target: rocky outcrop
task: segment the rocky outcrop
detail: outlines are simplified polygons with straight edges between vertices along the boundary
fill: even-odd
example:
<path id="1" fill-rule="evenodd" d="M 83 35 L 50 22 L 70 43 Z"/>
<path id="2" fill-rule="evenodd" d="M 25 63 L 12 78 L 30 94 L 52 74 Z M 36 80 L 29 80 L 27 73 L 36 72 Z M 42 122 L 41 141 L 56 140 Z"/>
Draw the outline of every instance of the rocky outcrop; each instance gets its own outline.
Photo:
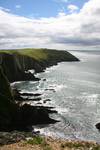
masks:
<path id="1" fill-rule="evenodd" d="M 15 54 L 12 54 L 0 53 L 0 59 L 1 65 L 5 74 L 10 82 L 19 81 L 33 80 L 37 80 L 39 79 L 35 78 L 35 76 L 29 72 L 26 73 L 24 72 L 30 69 L 33 69 L 35 64 L 35 61 L 33 59 L 26 56 L 19 55 Z"/>
<path id="2" fill-rule="evenodd" d="M 30 126 L 38 124 L 44 124 L 53 123 L 57 122 L 49 117 L 49 113 L 56 113 L 56 111 L 50 109 L 52 109 L 53 108 L 38 106 L 31 106 L 27 104 L 22 105 L 18 105 L 20 104 L 15 102 L 23 100 L 19 94 L 20 93 L 13 95 L 12 92 L 9 82 L 28 80 L 38 80 L 34 75 L 27 71 L 34 68 L 35 72 L 39 72 L 43 71 L 46 67 L 57 64 L 58 62 L 65 61 L 78 61 L 78 59 L 72 55 L 67 52 L 57 51 L 55 50 L 51 52 L 51 50 L 43 50 L 33 53 L 32 51 L 31 56 L 27 51 L 27 54 L 18 52 L 19 51 L 0 52 L 0 130 L 17 130 L 15 129 L 22 130 L 27 130 Z M 25 92 L 24 95 L 26 95 Z"/>
<path id="3" fill-rule="evenodd" d="M 22 105 L 16 104 L 14 97 L 13 99 L 12 91 L 10 87 L 10 85 L 1 68 L 0 69 L 0 131 L 4 131 L 19 130 L 28 130 L 30 126 L 34 125 L 35 124 L 42 124 L 55 123 L 55 120 L 54 120 L 49 117 L 49 113 L 50 113 L 54 112 L 55 111 L 50 109 L 52 108 L 41 107 L 43 106 L 38 107 L 34 106 L 31 106 L 27 104 Z"/>
<path id="4" fill-rule="evenodd" d="M 0 63 L 2 67 L 5 74 L 10 82 L 18 81 L 29 80 L 38 80 L 34 75 L 29 72 L 25 72 L 31 69 L 35 70 L 35 72 L 39 72 L 43 71 L 47 67 L 54 65 L 55 65 L 59 62 L 64 61 L 78 61 L 78 59 L 74 56 L 69 53 L 70 52 L 64 51 L 48 50 L 44 50 L 46 49 L 42 50 L 41 54 L 42 56 L 42 53 L 46 55 L 46 58 L 38 59 L 35 58 L 35 55 L 33 52 L 31 56 L 29 54 L 26 55 L 23 53 L 18 52 L 17 50 L 13 51 L 13 54 L 11 51 L 5 52 L 0 52 Z M 37 50 L 37 56 L 40 51 Z M 32 51 L 34 52 L 34 50 Z M 28 51 L 26 52 L 28 53 Z M 23 51 L 24 53 L 24 50 Z"/>
<path id="5" fill-rule="evenodd" d="M 9 128 L 11 124 L 13 116 L 16 110 L 16 106 L 13 98 L 11 90 L 10 85 L 1 68 L 0 66 L 0 129 L 6 129 L 6 127 Z"/>
<path id="6" fill-rule="evenodd" d="M 98 130 L 100 130 L 100 123 L 98 123 L 95 125 Z"/>

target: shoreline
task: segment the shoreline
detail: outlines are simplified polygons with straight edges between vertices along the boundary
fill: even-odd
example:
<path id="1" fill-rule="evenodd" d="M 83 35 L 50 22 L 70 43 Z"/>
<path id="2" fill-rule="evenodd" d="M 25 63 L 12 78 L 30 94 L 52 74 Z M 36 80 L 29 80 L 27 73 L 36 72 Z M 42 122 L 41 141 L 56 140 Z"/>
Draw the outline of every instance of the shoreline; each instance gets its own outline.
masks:
<path id="1" fill-rule="evenodd" d="M 17 129 L 19 130 L 25 128 L 24 130 L 27 130 L 30 126 L 38 124 L 46 124 L 55 123 L 56 121 L 50 118 L 49 114 L 54 112 L 48 108 L 40 107 L 34 107 L 28 104 L 20 105 L 20 101 L 25 100 L 21 98 L 17 91 L 17 96 L 14 96 L 13 90 L 11 88 L 10 83 L 16 81 L 31 81 L 40 80 L 34 76 L 35 75 L 30 72 L 26 72 L 29 71 L 27 70 L 34 69 L 35 73 L 38 73 L 42 71 L 48 67 L 55 65 L 59 62 L 68 61 L 78 61 L 80 60 L 68 52 L 66 51 L 61 51 L 53 50 L 52 53 L 50 49 L 23 49 L 19 51 L 15 50 L 11 51 L 11 50 L 0 51 L 0 83 L 1 81 L 0 90 L 0 100 L 1 98 L 0 105 L 0 116 L 1 120 L 0 125 L 0 131 L 11 131 Z M 39 98 L 37 99 L 32 99 L 36 101 L 42 100 Z M 19 100 L 18 104 L 15 102 Z M 47 99 L 43 102 L 46 103 Z M 30 99 L 26 99 L 26 101 L 28 100 Z"/>
<path id="2" fill-rule="evenodd" d="M 23 132 L 13 131 L 11 132 L 0 132 L 0 146 L 0 150 L 11 150 L 11 149 L 15 150 L 19 149 L 28 150 L 34 149 L 39 150 L 41 149 L 46 150 L 65 150 L 79 149 L 81 148 L 83 150 L 100 150 L 100 145 L 98 144 L 94 141 L 88 141 L 78 140 L 66 139 L 68 140 L 62 139 L 58 139 L 53 137 L 43 136 L 43 138 L 40 134 L 34 135 L 33 136 L 31 132 Z M 49 119 L 48 116 L 49 118 L 48 113 L 49 115 L 48 111 L 51 111 L 47 109 L 45 113 L 44 108 L 40 109 L 40 111 L 36 111 L 39 109 L 35 109 L 37 116 L 39 117 L 40 114 L 43 113 L 43 116 L 45 115 L 45 119 L 44 117 L 41 119 L 43 119 L 42 121 L 46 119 Z M 27 105 L 22 108 L 24 109 L 20 108 L 24 111 L 21 111 L 21 113 L 18 112 L 18 116 L 22 113 L 23 115 L 26 111 L 26 107 L 28 111 L 29 109 L 29 106 Z M 41 142 L 41 139 L 44 143 L 38 143 L 39 144 L 34 143 L 34 138 L 36 142 L 38 136 Z M 22 69 L 24 72 L 24 67 L 28 67 L 29 66 L 24 66 L 26 63 L 26 58 L 28 57 L 24 57 L 25 61 L 24 64 L 20 64 L 22 65 Z M 22 99 L 17 95 L 18 96 L 16 99 L 14 96 L 14 100 L 18 100 L 18 97 L 20 102 Z M 51 63 L 47 66 L 44 67 L 53 66 Z M 43 68 L 44 66 L 41 66 L 41 71 Z M 19 123 L 21 121 L 16 121 L 16 123 Z M 31 108 L 33 113 L 33 107 L 30 107 Z M 27 115 L 28 114 L 25 114 L 25 120 Z M 26 94 L 28 93 L 24 93 L 24 97 Z M 19 60 L 19 56 L 18 59 L 19 63 L 20 62 Z M 36 115 L 33 115 L 33 119 L 34 117 Z M 32 114 L 30 111 L 29 114 Z M 23 124 L 23 121 L 21 117 L 22 122 Z M 28 59 L 28 61 L 30 60 L 32 59 Z M 55 62 L 52 63 L 56 64 Z M 7 100 L 9 100 L 8 97 Z M 35 108 L 37 107 L 35 106 L 34 106 Z M 47 120 L 50 121 L 52 120 Z M 28 124 L 29 126 L 29 121 Z M 44 148 L 43 145 L 43 144 L 44 144 Z M 44 65 L 44 63 L 42 64 Z M 18 67 L 17 65 L 16 67 Z M 37 94 L 39 94 L 38 92 Z M 23 76 L 23 73 L 22 74 Z M 26 79 L 26 76 L 25 77 Z M 27 102 L 27 99 L 26 100 Z M 29 117 L 28 118 L 29 120 Z M 20 128 L 20 125 L 19 126 Z"/>
<path id="3" fill-rule="evenodd" d="M 77 140 L 67 139 L 56 138 L 49 136 L 42 136 L 40 135 L 34 136 L 30 133 L 26 132 L 28 133 L 23 132 L 22 137 L 20 137 L 20 133 L 18 134 L 17 132 L 17 141 L 13 142 L 15 141 L 10 141 L 7 143 L 1 145 L 0 143 L 0 150 L 19 150 L 17 149 L 24 150 L 34 150 L 32 149 L 39 150 L 100 150 L 100 144 L 94 141 Z M 10 133 L 11 135 L 11 139 L 13 138 L 12 133 Z M 1 131 L 0 133 L 0 138 L 1 136 Z M 15 134 L 14 135 L 15 137 Z"/>

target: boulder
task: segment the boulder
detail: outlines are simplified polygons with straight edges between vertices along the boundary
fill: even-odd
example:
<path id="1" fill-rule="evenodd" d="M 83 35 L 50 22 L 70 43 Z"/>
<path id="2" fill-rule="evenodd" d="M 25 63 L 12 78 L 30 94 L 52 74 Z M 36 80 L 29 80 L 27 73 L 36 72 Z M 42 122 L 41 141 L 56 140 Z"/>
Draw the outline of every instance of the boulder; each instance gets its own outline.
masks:
<path id="1" fill-rule="evenodd" d="M 98 123 L 95 125 L 98 130 L 100 130 L 100 123 Z"/>

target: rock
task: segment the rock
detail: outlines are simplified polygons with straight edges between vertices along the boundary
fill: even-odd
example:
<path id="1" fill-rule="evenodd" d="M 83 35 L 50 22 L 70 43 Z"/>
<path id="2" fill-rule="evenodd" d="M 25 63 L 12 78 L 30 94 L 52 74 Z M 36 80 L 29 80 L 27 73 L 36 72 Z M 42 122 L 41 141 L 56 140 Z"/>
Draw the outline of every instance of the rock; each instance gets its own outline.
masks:
<path id="1" fill-rule="evenodd" d="M 51 91 L 56 92 L 55 89 L 50 89 L 52 88 L 48 89 L 50 88 L 44 90 L 47 91 Z"/>
<path id="2" fill-rule="evenodd" d="M 5 130 L 10 127 L 11 123 L 12 123 L 12 119 L 14 115 L 17 108 L 15 102 L 13 98 L 12 93 L 9 82 L 8 81 L 3 72 L 2 68 L 0 66 L 0 130 Z"/>
<path id="3" fill-rule="evenodd" d="M 48 99 L 47 99 L 42 102 L 45 103 L 52 100 Z"/>
<path id="4" fill-rule="evenodd" d="M 26 99 L 22 98 L 18 91 L 14 90 L 14 97 L 12 94 L 12 90 L 11 90 L 9 82 L 20 81 L 27 81 L 31 80 L 33 81 L 40 80 L 33 75 L 35 74 L 31 74 L 28 70 L 33 69 L 37 72 L 41 72 L 45 70 L 46 68 L 56 64 L 63 61 L 80 61 L 74 56 L 66 51 L 60 51 L 55 50 L 51 51 L 50 49 L 38 49 L 40 50 L 31 49 L 25 50 L 25 49 L 20 51 L 19 50 L 9 51 L 11 50 L 7 51 L 0 52 L 0 62 L 2 69 L 0 67 L 0 130 L 5 130 L 5 131 L 9 130 L 9 131 L 17 129 L 18 130 L 28 130 L 29 126 L 35 125 L 38 124 L 46 124 L 58 122 L 49 117 L 49 113 L 56 113 L 56 111 L 54 110 L 50 110 L 52 109 L 51 107 L 31 106 L 27 104 L 21 105 L 21 106 L 17 104 L 15 100 L 19 101 L 32 100 L 38 101 L 42 99 L 40 97 L 33 99 Z M 55 92 L 55 90 L 53 89 L 45 89 L 48 90 Z M 37 95 L 33 95 L 36 96 L 40 96 L 38 93 Z"/>
<path id="5" fill-rule="evenodd" d="M 13 98 L 12 92 L 10 86 L 10 85 L 3 72 L 1 68 L 0 69 L 0 131 L 4 131 L 19 130 L 28 130 L 29 126 L 35 125 L 38 124 L 46 124 L 53 123 L 57 122 L 49 117 L 49 113 L 51 113 L 51 111 L 49 111 L 49 108 L 33 106 L 26 104 L 20 106 L 16 104 L 14 99 L 16 97 L 17 99 L 21 98 L 19 93 L 17 89 L 13 90 L 14 98 Z M 40 100 L 40 98 L 36 99 L 34 100 Z"/>
<path id="6" fill-rule="evenodd" d="M 13 91 L 13 96 L 16 101 L 23 101 L 24 100 L 21 96 L 21 94 L 20 94 L 18 89 L 14 88 Z"/>
<path id="7" fill-rule="evenodd" d="M 33 95 L 37 96 L 40 96 L 40 94 L 36 94 L 28 93 L 19 93 L 19 89 L 18 91 L 15 87 L 13 90 L 13 94 L 14 98 L 16 101 L 21 101 L 19 102 L 24 101 L 40 101 L 42 99 L 40 97 L 34 98 L 35 99 L 20 97 L 23 96 L 35 96 Z"/>
<path id="8" fill-rule="evenodd" d="M 11 132 L 0 132 L 0 146 L 14 143 L 19 142 L 21 140 L 25 140 L 34 136 L 32 134 L 31 132 L 23 132 L 13 131 Z"/>
<path id="9" fill-rule="evenodd" d="M 27 104 L 25 104 L 19 108 L 19 110 L 16 115 L 13 121 L 13 128 L 17 129 L 18 130 L 26 131 L 29 130 L 29 126 L 40 124 L 44 124 L 55 123 L 57 122 L 55 120 L 50 118 L 49 115 L 49 113 L 52 113 L 52 110 L 49 110 L 49 108 L 38 106 L 31 106 Z"/>
<path id="10" fill-rule="evenodd" d="M 39 80 L 39 79 L 35 77 L 32 73 L 28 72 L 26 73 L 27 70 L 31 68 L 28 66 L 31 62 L 31 64 L 35 64 L 35 60 L 33 61 L 34 63 L 32 63 L 32 58 L 26 56 L 26 57 L 21 55 L 15 54 L 17 53 L 13 54 L 7 53 L 2 52 L 1 54 L 0 52 L 0 59 L 2 59 L 1 65 L 3 69 L 4 73 L 7 77 L 10 82 L 19 81 L 28 81 L 30 80 L 35 81 Z"/>
<path id="11" fill-rule="evenodd" d="M 43 79 L 43 81 L 46 81 L 46 79 Z"/>
<path id="12" fill-rule="evenodd" d="M 35 93 L 20 93 L 21 96 L 36 96 L 37 97 L 41 95 L 42 94 L 37 93 L 33 94 Z"/>
<path id="13" fill-rule="evenodd" d="M 39 105 L 42 105 L 42 103 L 40 102 L 36 103 Z"/>
<path id="14" fill-rule="evenodd" d="M 31 80 L 33 81 L 40 80 L 33 75 L 35 74 L 31 74 L 28 70 L 35 70 L 35 73 L 42 72 L 48 67 L 49 67 L 53 65 L 57 65 L 57 63 L 64 61 L 78 61 L 80 60 L 68 52 L 66 51 L 61 51 L 53 50 L 53 51 L 49 49 L 38 49 L 40 50 L 32 49 L 26 49 L 28 50 L 22 49 L 20 54 L 20 50 L 8 51 L 6 51 L 0 52 L 0 63 L 3 69 L 4 73 L 7 77 L 10 82 L 19 81 L 24 81 Z M 39 59 L 36 59 L 37 58 Z"/>
<path id="15" fill-rule="evenodd" d="M 98 130 L 100 130 L 100 123 L 98 123 L 95 125 Z"/>

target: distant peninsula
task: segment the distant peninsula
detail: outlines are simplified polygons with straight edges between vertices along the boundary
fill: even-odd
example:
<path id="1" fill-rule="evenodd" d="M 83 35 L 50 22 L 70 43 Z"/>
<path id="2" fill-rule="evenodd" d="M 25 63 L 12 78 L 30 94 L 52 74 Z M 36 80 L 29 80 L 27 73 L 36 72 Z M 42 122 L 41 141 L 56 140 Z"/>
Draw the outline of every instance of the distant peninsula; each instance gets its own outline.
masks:
<path id="1" fill-rule="evenodd" d="M 9 82 L 20 81 L 25 80 L 23 81 L 30 80 L 37 80 L 34 75 L 29 72 L 26 71 L 30 70 L 34 70 L 35 73 L 43 71 L 48 67 L 55 65 L 59 62 L 70 61 L 79 61 L 79 59 L 74 56 L 67 51 L 60 50 L 42 49 L 21 49 L 17 50 L 0 50 L 0 65 L 2 68 L 9 81 Z"/>

